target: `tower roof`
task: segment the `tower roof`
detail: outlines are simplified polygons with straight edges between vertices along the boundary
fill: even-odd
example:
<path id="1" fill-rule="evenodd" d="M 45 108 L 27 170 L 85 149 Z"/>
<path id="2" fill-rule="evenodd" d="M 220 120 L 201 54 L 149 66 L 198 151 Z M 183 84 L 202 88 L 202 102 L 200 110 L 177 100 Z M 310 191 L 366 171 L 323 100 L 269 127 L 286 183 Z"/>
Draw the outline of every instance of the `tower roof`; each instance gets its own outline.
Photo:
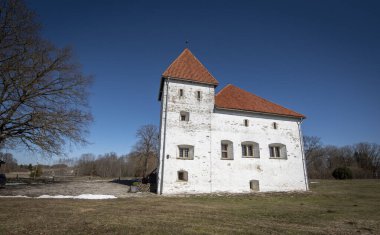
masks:
<path id="1" fill-rule="evenodd" d="M 237 87 L 233 85 L 229 84 L 220 91 L 215 97 L 215 104 L 216 108 L 238 110 L 277 115 L 282 116 L 287 116 L 299 118 L 305 118 L 305 116 L 276 104 L 253 94 Z"/>
<path id="2" fill-rule="evenodd" d="M 175 79 L 196 82 L 206 84 L 210 84 L 216 86 L 218 85 L 218 81 L 214 78 L 201 62 L 194 56 L 188 48 L 185 48 L 183 52 L 177 57 L 165 71 L 162 75 L 162 77 L 167 78 L 171 78 Z"/>

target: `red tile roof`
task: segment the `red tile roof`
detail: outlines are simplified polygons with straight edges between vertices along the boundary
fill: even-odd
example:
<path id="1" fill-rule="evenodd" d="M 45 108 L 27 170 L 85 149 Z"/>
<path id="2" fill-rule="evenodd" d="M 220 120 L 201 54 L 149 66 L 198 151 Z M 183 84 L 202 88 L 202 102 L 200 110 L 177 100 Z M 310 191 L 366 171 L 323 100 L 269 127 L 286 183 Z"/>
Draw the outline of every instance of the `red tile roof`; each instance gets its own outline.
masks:
<path id="1" fill-rule="evenodd" d="M 172 63 L 161 76 L 166 78 L 169 77 L 181 80 L 185 80 L 190 81 L 213 85 L 217 86 L 218 82 L 203 65 L 191 52 L 190 50 L 186 48 Z"/>
<path id="2" fill-rule="evenodd" d="M 230 84 L 229 84 L 218 93 L 215 97 L 215 104 L 216 108 L 249 111 L 261 113 L 271 114 L 283 116 L 287 116 L 301 118 L 305 118 L 305 116 L 276 104 L 255 95 L 239 88 Z"/>

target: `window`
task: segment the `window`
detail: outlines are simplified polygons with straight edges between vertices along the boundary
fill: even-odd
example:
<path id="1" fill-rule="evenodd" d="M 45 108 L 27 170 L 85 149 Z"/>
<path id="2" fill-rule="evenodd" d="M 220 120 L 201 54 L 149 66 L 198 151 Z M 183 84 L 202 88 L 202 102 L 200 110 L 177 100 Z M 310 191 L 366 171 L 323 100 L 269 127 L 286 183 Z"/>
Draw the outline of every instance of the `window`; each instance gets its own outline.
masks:
<path id="1" fill-rule="evenodd" d="M 189 121 L 189 112 L 181 111 L 180 114 L 180 121 Z"/>
<path id="2" fill-rule="evenodd" d="M 201 100 L 201 91 L 197 91 L 196 94 L 198 102 L 199 101 Z"/>
<path id="3" fill-rule="evenodd" d="M 273 122 L 273 128 L 276 129 L 278 128 L 278 124 L 275 122 Z"/>
<path id="4" fill-rule="evenodd" d="M 188 172 L 183 170 L 181 170 L 177 172 L 178 180 L 179 181 L 188 181 Z"/>
<path id="5" fill-rule="evenodd" d="M 221 143 L 221 159 L 228 160 L 232 160 L 233 158 L 233 145 L 232 141 L 226 140 L 222 140 Z"/>
<path id="6" fill-rule="evenodd" d="M 189 145 L 179 145 L 178 148 L 178 159 L 191 160 L 193 159 L 194 153 L 194 147 Z"/>
<path id="7" fill-rule="evenodd" d="M 179 96 L 180 98 L 183 97 L 184 91 L 183 93 L 183 89 L 179 89 Z"/>
<path id="8" fill-rule="evenodd" d="M 250 183 L 249 181 L 251 191 L 255 191 L 256 192 L 260 191 L 259 188 L 259 180 L 250 180 Z"/>
<path id="9" fill-rule="evenodd" d="M 249 126 L 249 122 L 248 119 L 244 119 L 244 124 L 247 128 Z"/>
<path id="10" fill-rule="evenodd" d="M 182 158 L 189 158 L 189 148 L 180 148 L 179 151 L 179 157 Z"/>
<path id="11" fill-rule="evenodd" d="M 228 159 L 228 145 L 226 144 L 221 144 L 222 158 L 226 159 L 227 157 Z"/>
<path id="12" fill-rule="evenodd" d="M 242 142 L 241 147 L 242 145 L 242 157 L 249 157 L 254 158 L 252 157 L 258 158 L 260 157 L 259 144 L 255 142 L 247 141 L 246 142 Z"/>
<path id="13" fill-rule="evenodd" d="M 286 150 L 286 146 L 282 144 L 271 144 L 270 146 L 269 144 L 270 158 L 286 158 L 287 156 Z"/>

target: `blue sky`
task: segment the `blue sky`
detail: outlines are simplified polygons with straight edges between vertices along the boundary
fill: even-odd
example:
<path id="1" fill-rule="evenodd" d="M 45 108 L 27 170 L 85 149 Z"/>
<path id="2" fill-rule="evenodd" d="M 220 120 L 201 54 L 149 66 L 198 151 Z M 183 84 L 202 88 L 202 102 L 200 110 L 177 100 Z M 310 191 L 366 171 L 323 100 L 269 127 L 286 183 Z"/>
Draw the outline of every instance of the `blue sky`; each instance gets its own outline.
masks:
<path id="1" fill-rule="evenodd" d="M 70 156 L 77 157 L 83 153 L 101 154 L 112 151 L 121 154 L 128 153 L 135 142 L 135 132 L 142 124 L 159 124 L 159 103 L 157 99 L 160 76 L 166 68 L 184 49 L 186 40 L 190 41 L 190 49 L 209 70 L 220 83 L 218 90 L 230 83 L 308 116 L 303 125 L 304 134 L 320 136 L 325 144 L 344 145 L 364 141 L 380 143 L 380 1 L 374 1 L 238 1 L 80 1 L 68 0 L 54 1 L 42 0 L 36 1 L 26 0 L 27 5 L 36 12 L 42 25 L 42 36 L 59 46 L 71 46 L 74 50 L 76 59 L 82 64 L 84 73 L 95 76 L 95 82 L 91 89 L 90 103 L 95 120 L 90 129 L 89 140 L 92 144 L 86 147 L 73 149 Z M 19 162 L 35 162 L 35 158 L 19 153 L 15 154 Z"/>

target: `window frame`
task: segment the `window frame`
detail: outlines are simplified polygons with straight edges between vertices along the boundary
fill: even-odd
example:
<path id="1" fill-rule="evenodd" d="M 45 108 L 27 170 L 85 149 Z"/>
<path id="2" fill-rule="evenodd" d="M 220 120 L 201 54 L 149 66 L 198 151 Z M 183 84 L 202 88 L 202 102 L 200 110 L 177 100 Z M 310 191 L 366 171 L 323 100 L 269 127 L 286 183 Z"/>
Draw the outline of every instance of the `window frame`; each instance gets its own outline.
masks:
<path id="1" fill-rule="evenodd" d="M 287 159 L 287 152 L 286 145 L 279 143 L 273 143 L 268 146 L 269 148 L 269 158 L 272 159 Z"/>
<path id="2" fill-rule="evenodd" d="M 179 89 L 179 98 L 182 98 L 184 95 L 184 90 L 183 89 Z"/>
<path id="3" fill-rule="evenodd" d="M 260 158 L 260 147 L 258 143 L 253 141 L 245 141 L 241 143 L 242 154 L 242 158 Z"/>
<path id="4" fill-rule="evenodd" d="M 233 142 L 229 140 L 221 140 L 221 145 L 220 145 L 221 150 L 220 159 L 223 160 L 232 160 L 234 159 Z M 222 157 L 224 156 L 224 152 L 225 153 L 227 157 Z M 224 146 L 228 147 L 225 149 L 223 149 Z"/>
<path id="5" fill-rule="evenodd" d="M 178 145 L 177 148 L 177 159 L 186 160 L 193 160 L 194 158 L 194 146 L 190 145 Z"/>
<path id="6" fill-rule="evenodd" d="M 249 126 L 249 120 L 248 119 L 244 119 L 244 126 L 247 127 Z"/>

